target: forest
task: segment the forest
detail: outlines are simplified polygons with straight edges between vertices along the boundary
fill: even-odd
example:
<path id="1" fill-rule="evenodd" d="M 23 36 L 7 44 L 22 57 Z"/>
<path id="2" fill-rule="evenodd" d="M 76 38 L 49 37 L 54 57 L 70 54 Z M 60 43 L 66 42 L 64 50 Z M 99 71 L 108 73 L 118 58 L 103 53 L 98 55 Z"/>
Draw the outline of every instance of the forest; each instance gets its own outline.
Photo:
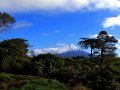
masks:
<path id="1" fill-rule="evenodd" d="M 29 51 L 29 47 L 31 46 L 28 41 L 22 38 L 14 38 L 0 41 L 0 90 L 120 90 L 120 59 L 117 55 L 116 50 L 116 45 L 118 41 L 115 37 L 108 34 L 107 31 L 100 31 L 97 36 L 96 38 L 91 38 L 81 37 L 77 45 L 82 49 L 87 49 L 89 48 L 91 52 L 88 58 L 81 56 L 74 57 L 70 58 L 63 58 L 53 54 L 48 53 L 48 54 L 32 55 L 32 57 L 26 56 Z M 5 31 L 9 30 L 13 25 L 16 21 L 14 17 L 13 17 L 7 13 L 0 13 L 0 34 Z"/>

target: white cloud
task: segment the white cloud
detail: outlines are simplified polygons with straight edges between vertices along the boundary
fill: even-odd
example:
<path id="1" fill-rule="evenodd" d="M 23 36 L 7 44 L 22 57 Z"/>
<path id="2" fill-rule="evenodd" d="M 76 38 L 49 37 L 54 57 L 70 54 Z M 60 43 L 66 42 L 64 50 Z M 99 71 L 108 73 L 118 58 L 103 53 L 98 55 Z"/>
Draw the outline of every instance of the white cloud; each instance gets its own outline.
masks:
<path id="1" fill-rule="evenodd" d="M 4 11 L 17 12 L 23 12 L 36 10 L 47 11 L 55 10 L 66 11 L 78 11 L 83 9 L 92 10 L 105 9 L 116 10 L 120 10 L 120 1 L 118 0 L 0 0 L 0 11 Z"/>
<path id="2" fill-rule="evenodd" d="M 118 26 L 120 26 L 120 15 L 116 16 L 118 17 L 112 17 L 106 18 L 104 22 L 103 23 L 103 27 L 106 28 Z"/>
<path id="3" fill-rule="evenodd" d="M 24 10 L 24 11 L 37 10 L 46 10 L 44 11 L 51 10 L 57 10 L 55 9 L 64 10 L 68 10 L 80 8 L 87 6 L 89 3 L 89 1 L 87 0 L 82 1 L 84 0 L 1 0 L 0 3 L 0 10 L 5 11 L 21 12 Z"/>
<path id="4" fill-rule="evenodd" d="M 57 53 L 61 53 L 73 50 L 78 50 L 79 48 L 75 45 L 73 44 L 69 45 L 61 43 L 62 44 L 58 43 L 60 44 L 56 44 L 59 46 L 56 48 L 48 48 L 38 49 L 34 49 L 33 51 L 35 56 L 36 55 L 49 53 L 53 54 Z M 27 54 L 30 55 L 30 54 L 31 53 Z"/>
<path id="5" fill-rule="evenodd" d="M 15 29 L 26 27 L 28 27 L 32 26 L 32 23 L 30 22 L 24 21 L 20 21 L 16 23 L 15 23 L 13 27 Z"/>
<path id="6" fill-rule="evenodd" d="M 96 3 L 96 8 L 101 9 L 105 9 L 118 10 L 120 9 L 120 1 L 118 0 L 98 0 L 97 5 Z"/>

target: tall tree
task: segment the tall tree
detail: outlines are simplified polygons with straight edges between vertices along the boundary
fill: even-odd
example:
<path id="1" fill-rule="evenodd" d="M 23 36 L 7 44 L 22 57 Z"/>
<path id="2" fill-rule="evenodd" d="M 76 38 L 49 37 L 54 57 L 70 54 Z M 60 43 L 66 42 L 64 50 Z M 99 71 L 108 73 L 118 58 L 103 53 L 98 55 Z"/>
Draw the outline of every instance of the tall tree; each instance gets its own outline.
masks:
<path id="1" fill-rule="evenodd" d="M 9 14 L 4 12 L 5 13 L 1 13 L 0 11 L 0 33 L 5 31 L 9 29 L 15 22 L 15 18 L 10 15 Z M 1 62 L 3 57 L 8 58 L 6 60 L 10 57 L 6 57 L 6 53 L 4 52 L 8 52 L 8 49 L 6 48 L 2 48 L 2 46 L 6 47 L 7 46 L 10 44 L 6 45 L 8 44 L 4 45 L 2 45 L 2 42 L 0 42 L 0 68 L 1 66 Z M 10 49 L 10 48 L 9 47 L 9 49 Z M 14 48 L 13 49 L 14 51 Z M 12 49 L 11 48 L 11 50 L 12 50 Z M 4 55 L 3 56 L 3 54 L 4 54 Z M 10 55 L 9 54 L 9 56 L 10 56 Z"/>
<path id="2" fill-rule="evenodd" d="M 19 38 L 17 38 L 15 39 L 5 40 L 0 42 L 0 68 L 4 68 L 5 66 L 6 69 L 7 66 L 6 65 L 10 66 L 8 65 L 12 62 L 15 62 L 17 60 L 21 60 L 26 58 L 27 57 L 26 53 L 27 55 L 29 45 L 27 40 Z M 4 67 L 2 66 L 4 65 Z"/>
<path id="3" fill-rule="evenodd" d="M 9 14 L 4 12 L 5 13 L 1 13 L 0 11 L 0 32 L 1 32 L 5 31 L 12 26 L 15 22 L 15 18 L 10 15 Z"/>
<path id="4" fill-rule="evenodd" d="M 103 62 L 103 57 L 109 56 L 110 57 L 115 57 L 116 53 L 115 55 L 115 52 L 117 48 L 116 49 L 115 44 L 119 41 L 117 40 L 116 40 L 114 36 L 109 35 L 106 31 L 101 31 L 101 33 L 100 31 L 97 37 L 97 38 L 99 42 L 96 46 L 98 50 L 99 54 L 100 52 L 100 59 L 102 64 Z"/>
<path id="5" fill-rule="evenodd" d="M 93 58 L 93 50 L 95 47 L 96 43 L 98 43 L 98 39 L 94 38 L 81 38 L 80 42 L 77 44 L 83 49 L 88 49 L 90 46 L 91 49 L 90 60 L 94 59 Z"/>

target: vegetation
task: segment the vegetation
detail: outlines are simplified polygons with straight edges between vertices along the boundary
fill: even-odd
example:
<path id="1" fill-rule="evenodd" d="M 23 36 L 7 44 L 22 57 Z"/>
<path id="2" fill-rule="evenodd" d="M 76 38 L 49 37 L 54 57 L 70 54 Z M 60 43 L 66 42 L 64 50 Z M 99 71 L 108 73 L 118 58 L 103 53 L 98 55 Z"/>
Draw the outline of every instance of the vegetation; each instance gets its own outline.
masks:
<path id="1" fill-rule="evenodd" d="M 98 39 L 92 38 L 81 38 L 81 40 L 78 44 L 83 50 L 85 48 L 86 50 L 89 46 L 91 49 L 90 60 L 92 60 L 93 56 L 93 49 L 95 49 L 95 45 L 99 42 Z"/>
<path id="2" fill-rule="evenodd" d="M 27 55 L 26 55 L 28 51 L 28 49 L 27 49 L 29 45 L 27 42 L 28 41 L 20 38 L 15 38 L 17 39 L 5 40 L 0 42 L 0 65 L 1 63 L 0 67 L 1 65 L 0 71 L 13 71 L 13 73 L 15 69 L 20 69 L 20 68 L 24 67 L 22 65 L 23 61 L 24 63 L 26 58 L 27 60 Z M 13 67 L 14 69 L 12 69 Z"/>
<path id="3" fill-rule="evenodd" d="M 54 90 L 68 90 L 66 89 L 73 90 L 120 90 L 120 58 L 117 57 L 115 51 L 117 48 L 116 49 L 115 44 L 119 41 L 117 40 L 116 40 L 114 36 L 110 36 L 106 31 L 101 31 L 96 38 L 81 38 L 81 42 L 80 40 L 78 44 L 81 48 L 91 48 L 91 52 L 90 59 L 83 57 L 63 58 L 50 54 L 44 54 L 36 56 L 30 57 L 27 56 L 29 44 L 27 40 L 20 38 L 5 40 L 0 42 L 0 89 L 11 90 L 49 90 L 47 89 Z M 4 31 L 6 27 L 9 27 L 9 24 L 13 24 L 15 22 L 14 18 L 9 15 L 5 13 L 0 13 L 0 18 L 1 24 L 0 28 L 2 32 L 4 26 L 5 26 Z"/>
<path id="4" fill-rule="evenodd" d="M 98 43 L 96 46 L 98 50 L 97 53 L 100 53 L 100 59 L 102 64 L 103 62 L 103 56 L 104 58 L 107 57 L 115 57 L 116 53 L 115 55 L 115 52 L 117 48 L 116 49 L 115 44 L 119 41 L 117 40 L 116 40 L 114 36 L 107 35 L 109 34 L 105 31 L 101 31 L 98 35 L 97 37 L 99 41 L 99 45 Z"/>
<path id="5" fill-rule="evenodd" d="M 2 32 L 8 30 L 15 22 L 15 21 L 14 17 L 13 17 L 7 13 L 1 13 L 0 11 L 0 32 Z"/>
<path id="6" fill-rule="evenodd" d="M 49 90 L 47 89 L 52 90 L 67 90 L 67 87 L 63 84 L 59 82 L 56 80 L 48 79 L 44 79 L 38 76 L 21 75 L 17 75 L 4 73 L 0 73 L 0 81 L 1 79 L 0 84 L 1 82 L 0 87 L 0 89 L 11 90 Z"/>

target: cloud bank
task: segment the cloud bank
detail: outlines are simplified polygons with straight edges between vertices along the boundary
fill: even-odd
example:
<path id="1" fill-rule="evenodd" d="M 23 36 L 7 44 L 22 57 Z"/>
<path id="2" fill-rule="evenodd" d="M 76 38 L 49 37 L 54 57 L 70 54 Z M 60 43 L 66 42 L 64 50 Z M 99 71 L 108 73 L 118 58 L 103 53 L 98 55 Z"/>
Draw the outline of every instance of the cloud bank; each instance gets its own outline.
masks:
<path id="1" fill-rule="evenodd" d="M 50 48 L 36 49 L 32 50 L 32 54 L 36 55 L 36 56 L 40 54 L 45 54 L 49 53 L 53 54 L 58 53 L 62 53 L 73 50 L 78 50 L 79 48 L 75 45 L 74 44 L 68 45 L 63 43 L 59 44 L 61 43 L 57 44 L 58 47 L 54 48 Z M 31 56 L 31 53 L 28 53 L 29 56 Z"/>
<path id="2" fill-rule="evenodd" d="M 118 0 L 0 0 L 0 11 L 4 11 L 17 12 L 21 12 L 32 11 L 36 10 L 45 11 L 57 10 L 62 11 L 77 11 L 85 9 L 88 10 L 96 10 L 103 9 L 116 10 L 120 10 L 120 1 Z"/>

